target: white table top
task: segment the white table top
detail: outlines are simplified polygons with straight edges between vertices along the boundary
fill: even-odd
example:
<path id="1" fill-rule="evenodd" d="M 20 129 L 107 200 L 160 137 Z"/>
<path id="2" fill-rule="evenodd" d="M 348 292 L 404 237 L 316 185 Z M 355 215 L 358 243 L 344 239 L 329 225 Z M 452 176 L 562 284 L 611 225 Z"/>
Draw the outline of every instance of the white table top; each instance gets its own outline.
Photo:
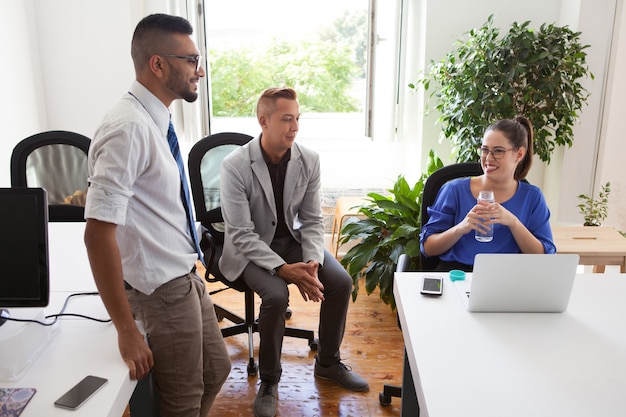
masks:
<path id="1" fill-rule="evenodd" d="M 577 276 L 569 306 L 565 313 L 470 313 L 466 311 L 452 283 L 444 273 L 444 294 L 440 297 L 426 297 L 419 294 L 420 273 L 396 273 L 394 291 L 409 361 L 412 370 L 422 416 L 443 417 L 455 416 L 506 417 L 537 416 L 623 417 L 626 413 L 626 274 L 581 274 Z"/>
<path id="2" fill-rule="evenodd" d="M 121 417 L 137 383 L 129 379 L 129 372 L 119 353 L 116 330 L 110 322 L 105 324 L 79 318 L 60 318 L 57 324 L 58 332 L 33 364 L 18 381 L 0 381 L 0 387 L 33 387 L 38 390 L 19 417 L 55 417 L 60 416 Z M 44 310 L 45 314 L 58 313 L 68 294 L 96 290 L 90 269 L 83 240 L 85 223 L 49 223 L 51 303 Z M 54 406 L 53 402 L 88 374 L 108 378 L 108 383 L 76 411 L 65 410 Z M 69 303 L 65 312 L 83 314 L 103 319 L 109 318 L 99 296 L 74 297 Z M 19 309 L 11 310 L 17 316 L 22 313 Z M 34 323 L 27 326 L 39 326 Z"/>

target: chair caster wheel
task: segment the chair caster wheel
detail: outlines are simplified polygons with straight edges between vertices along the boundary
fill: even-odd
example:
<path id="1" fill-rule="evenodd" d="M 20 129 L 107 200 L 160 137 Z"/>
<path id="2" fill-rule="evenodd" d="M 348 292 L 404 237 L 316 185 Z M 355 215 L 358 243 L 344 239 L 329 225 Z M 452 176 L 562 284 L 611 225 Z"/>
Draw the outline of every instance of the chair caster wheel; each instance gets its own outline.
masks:
<path id="1" fill-rule="evenodd" d="M 386 406 L 391 404 L 392 400 L 393 399 L 389 396 L 388 396 L 381 392 L 380 394 L 379 392 L 379 402 L 382 406 Z"/>
<path id="2" fill-rule="evenodd" d="M 318 339 L 312 339 L 314 340 L 309 340 L 309 346 L 311 351 L 317 351 L 318 347 Z"/>
<path id="3" fill-rule="evenodd" d="M 247 368 L 247 372 L 249 376 L 256 376 L 258 371 L 258 368 L 254 360 L 250 360 L 248 365 Z"/>
<path id="4" fill-rule="evenodd" d="M 286 320 L 289 320 L 292 316 L 293 313 L 291 309 L 289 308 L 287 308 L 285 312 L 285 316 L 284 314 Z"/>

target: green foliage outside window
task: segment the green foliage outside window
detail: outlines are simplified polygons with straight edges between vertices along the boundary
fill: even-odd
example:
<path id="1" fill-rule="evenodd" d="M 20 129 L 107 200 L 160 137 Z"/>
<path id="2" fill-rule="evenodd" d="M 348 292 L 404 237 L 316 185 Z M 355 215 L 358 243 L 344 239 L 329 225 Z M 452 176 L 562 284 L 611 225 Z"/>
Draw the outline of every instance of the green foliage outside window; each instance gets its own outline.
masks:
<path id="1" fill-rule="evenodd" d="M 298 93 L 301 112 L 317 112 L 344 113 L 361 111 L 358 100 L 350 94 L 355 80 L 363 77 L 365 65 L 365 47 L 367 36 L 367 25 L 366 16 L 346 14 L 335 22 L 334 26 L 309 39 L 299 42 L 283 42 L 275 40 L 267 47 L 254 49 L 243 47 L 224 49 L 217 48 L 211 49 L 209 54 L 212 97 L 212 111 L 214 116 L 223 117 L 248 117 L 256 115 L 256 102 L 260 93 L 267 88 L 273 86 L 292 86 Z"/>

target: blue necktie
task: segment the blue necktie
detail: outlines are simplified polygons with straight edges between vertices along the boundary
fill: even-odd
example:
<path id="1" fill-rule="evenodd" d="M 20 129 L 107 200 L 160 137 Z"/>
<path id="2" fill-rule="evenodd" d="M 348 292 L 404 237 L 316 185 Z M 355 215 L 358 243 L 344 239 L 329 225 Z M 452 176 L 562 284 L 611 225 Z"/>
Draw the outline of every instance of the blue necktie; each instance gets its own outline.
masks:
<path id="1" fill-rule="evenodd" d="M 187 214 L 187 220 L 191 235 L 199 258 L 204 265 L 205 265 L 197 234 L 193 213 L 191 209 L 191 203 L 189 190 L 186 177 L 184 165 L 181 154 L 178 141 L 172 122 L 170 120 L 167 136 L 168 143 L 172 154 L 178 166 L 182 185 L 181 190 L 181 198 Z"/>

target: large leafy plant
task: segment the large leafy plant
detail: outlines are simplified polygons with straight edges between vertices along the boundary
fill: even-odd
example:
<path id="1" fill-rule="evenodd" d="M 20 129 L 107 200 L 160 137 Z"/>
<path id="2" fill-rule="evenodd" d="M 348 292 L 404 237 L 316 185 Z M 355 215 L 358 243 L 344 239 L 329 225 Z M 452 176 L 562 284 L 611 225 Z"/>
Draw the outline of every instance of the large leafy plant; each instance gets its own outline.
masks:
<path id="1" fill-rule="evenodd" d="M 493 14 L 481 28 L 471 30 L 455 43 L 455 48 L 439 62 L 431 61 L 429 68 L 409 87 L 417 90 L 421 84 L 425 90 L 433 89 L 429 97 L 437 102 L 435 107 L 440 114 L 438 121 L 442 126 L 442 136 L 450 140 L 458 162 L 479 160 L 478 150 L 485 128 L 498 119 L 511 118 L 519 114 L 525 115 L 532 123 L 535 133 L 535 152 L 542 161 L 549 163 L 551 155 L 557 146 L 572 145 L 574 124 L 578 119 L 578 114 L 590 93 L 579 83 L 582 78 L 594 76 L 587 67 L 585 49 L 590 46 L 580 44 L 580 32 L 575 32 L 566 26 L 560 27 L 553 24 L 542 24 L 538 30 L 532 29 L 528 21 L 521 24 L 515 22 L 504 36 L 500 36 L 500 29 L 493 27 Z"/>
<path id="2" fill-rule="evenodd" d="M 430 174 L 444 165 L 431 149 L 428 160 L 427 173 L 421 175 L 416 184 L 411 187 L 402 175 L 398 177 L 392 189 L 387 190 L 392 194 L 388 197 L 377 193 L 368 193 L 368 203 L 359 208 L 359 213 L 364 214 L 364 218 L 343 227 L 340 243 L 344 244 L 353 240 L 359 240 L 343 257 L 341 262 L 353 279 L 352 300 L 357 300 L 360 279 L 365 277 L 365 288 L 369 296 L 378 286 L 380 290 L 380 298 L 394 310 L 396 305 L 393 294 L 393 277 L 400 254 L 405 253 L 411 258 L 413 269 L 419 269 L 420 255 L 421 206 L 424 184 Z"/>

